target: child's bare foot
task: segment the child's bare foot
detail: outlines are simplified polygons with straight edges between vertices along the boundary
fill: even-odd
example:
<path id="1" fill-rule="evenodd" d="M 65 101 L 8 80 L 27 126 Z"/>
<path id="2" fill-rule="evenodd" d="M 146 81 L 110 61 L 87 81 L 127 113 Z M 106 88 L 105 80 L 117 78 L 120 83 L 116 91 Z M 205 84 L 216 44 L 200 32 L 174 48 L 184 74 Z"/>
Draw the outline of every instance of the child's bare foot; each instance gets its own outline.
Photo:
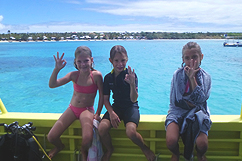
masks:
<path id="1" fill-rule="evenodd" d="M 148 147 L 144 149 L 143 152 L 145 155 L 148 161 L 155 161 L 156 157 L 154 153 L 148 148 Z"/>
<path id="2" fill-rule="evenodd" d="M 199 161 L 207 161 L 207 159 L 205 155 L 204 155 L 201 157 L 197 156 L 198 160 Z"/>
<path id="3" fill-rule="evenodd" d="M 109 161 L 114 150 L 113 148 L 111 149 L 106 151 L 102 157 L 102 161 Z"/>
<path id="4" fill-rule="evenodd" d="M 179 161 L 179 156 L 178 156 L 174 154 L 172 154 L 171 161 Z"/>
<path id="5" fill-rule="evenodd" d="M 65 146 L 63 143 L 61 147 L 54 147 L 48 154 L 49 157 L 52 158 L 58 153 L 62 150 L 63 150 Z"/>

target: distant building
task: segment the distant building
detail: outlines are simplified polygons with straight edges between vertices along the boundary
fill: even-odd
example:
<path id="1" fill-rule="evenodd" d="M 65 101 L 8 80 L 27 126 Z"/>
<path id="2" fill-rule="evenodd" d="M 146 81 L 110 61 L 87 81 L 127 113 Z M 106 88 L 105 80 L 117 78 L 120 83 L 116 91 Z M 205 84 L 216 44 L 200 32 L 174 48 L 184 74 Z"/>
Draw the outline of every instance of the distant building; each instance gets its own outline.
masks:
<path id="1" fill-rule="evenodd" d="M 85 37 L 86 39 L 90 39 L 92 38 L 88 35 L 86 35 Z"/>
<path id="2" fill-rule="evenodd" d="M 78 36 L 76 35 L 72 35 L 71 37 L 72 39 L 77 40 L 78 38 Z"/>
<path id="3" fill-rule="evenodd" d="M 88 35 L 84 35 L 86 36 L 81 36 L 80 39 L 90 39 L 92 38 Z"/>
<path id="4" fill-rule="evenodd" d="M 43 40 L 46 40 L 49 39 L 45 36 L 43 36 Z"/>

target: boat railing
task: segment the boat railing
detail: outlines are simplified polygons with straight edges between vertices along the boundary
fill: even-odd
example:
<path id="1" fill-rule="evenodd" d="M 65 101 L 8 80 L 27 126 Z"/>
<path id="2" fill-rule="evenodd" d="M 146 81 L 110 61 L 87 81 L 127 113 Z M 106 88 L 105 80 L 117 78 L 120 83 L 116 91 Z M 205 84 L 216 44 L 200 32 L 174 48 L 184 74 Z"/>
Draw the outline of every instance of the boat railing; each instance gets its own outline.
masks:
<path id="1" fill-rule="evenodd" d="M 209 161 L 242 161 L 242 111 L 240 115 L 211 115 L 211 119 L 213 123 L 208 135 L 209 147 L 206 156 Z M 166 146 L 166 137 L 165 124 L 166 115 L 141 115 L 140 119 L 140 123 L 137 130 L 142 136 L 146 145 L 156 154 L 161 153 L 158 160 L 167 161 L 171 159 L 171 153 Z M 36 128 L 34 133 L 38 137 L 39 141 L 47 152 L 54 147 L 47 140 L 47 136 L 49 131 L 61 114 L 47 113 L 30 113 L 8 112 L 4 110 L 2 102 L 0 100 L 0 108 L 2 112 L 0 115 L 0 123 L 4 123 L 9 124 L 17 120 L 21 126 L 27 122 L 33 122 Z M 110 132 L 114 148 L 114 152 L 111 158 L 111 161 L 146 161 L 146 159 L 140 148 L 133 143 L 126 135 L 126 129 L 122 121 L 118 129 L 111 129 Z M 72 161 L 80 157 L 80 150 L 82 139 L 82 130 L 80 126 L 80 122 L 77 120 L 65 131 L 61 137 L 62 141 L 66 145 L 64 149 L 53 158 L 53 161 Z M 180 152 L 183 153 L 184 147 L 180 139 L 179 146 L 180 144 Z M 6 133 L 3 128 L 0 127 L 0 136 Z M 194 156 L 196 156 L 196 152 L 194 149 Z M 46 157 L 44 161 L 48 160 Z"/>
<path id="2" fill-rule="evenodd" d="M 0 100 L 0 112 L 1 110 L 2 114 L 6 114 L 8 112 L 5 107 L 1 99 Z"/>

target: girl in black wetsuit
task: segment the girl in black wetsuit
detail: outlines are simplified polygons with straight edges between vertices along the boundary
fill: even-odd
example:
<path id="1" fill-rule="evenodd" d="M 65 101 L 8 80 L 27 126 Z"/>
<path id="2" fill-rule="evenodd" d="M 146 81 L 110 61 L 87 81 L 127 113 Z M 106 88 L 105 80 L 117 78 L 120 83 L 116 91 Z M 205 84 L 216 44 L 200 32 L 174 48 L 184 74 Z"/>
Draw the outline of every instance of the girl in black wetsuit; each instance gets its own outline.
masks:
<path id="1" fill-rule="evenodd" d="M 117 128 L 121 120 L 123 120 L 126 127 L 126 134 L 133 142 L 139 146 L 145 155 L 148 161 L 152 161 L 155 160 L 155 156 L 153 152 L 144 144 L 142 136 L 136 131 L 139 121 L 140 116 L 139 112 L 139 108 L 137 100 L 138 96 L 138 82 L 137 77 L 134 71 L 129 66 L 126 70 L 126 64 L 128 60 L 127 52 L 123 46 L 117 45 L 111 49 L 110 53 L 110 57 L 109 59 L 113 66 L 113 70 L 105 76 L 104 81 L 104 87 L 103 85 L 104 90 L 103 95 L 104 93 L 104 104 L 107 110 L 107 111 L 103 117 L 98 129 L 101 140 L 103 144 L 107 150 L 102 159 L 102 161 L 108 161 L 112 155 L 113 149 L 111 140 L 111 136 L 109 135 L 109 131 L 112 127 Z M 111 105 L 109 100 L 110 96 L 110 90 L 113 94 L 114 103 Z"/>

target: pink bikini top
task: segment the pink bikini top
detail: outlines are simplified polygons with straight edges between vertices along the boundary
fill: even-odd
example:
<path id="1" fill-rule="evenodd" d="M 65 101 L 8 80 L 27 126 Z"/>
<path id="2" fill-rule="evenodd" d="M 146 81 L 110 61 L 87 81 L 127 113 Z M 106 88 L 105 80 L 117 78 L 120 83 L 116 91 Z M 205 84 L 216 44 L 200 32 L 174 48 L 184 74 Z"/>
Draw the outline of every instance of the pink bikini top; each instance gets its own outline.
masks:
<path id="1" fill-rule="evenodd" d="M 83 93 L 88 94 L 96 93 L 98 88 L 96 84 L 94 82 L 93 75 L 91 71 L 91 77 L 93 84 L 92 84 L 89 86 L 81 86 L 77 84 L 78 78 L 79 78 L 79 74 L 78 74 L 76 82 L 74 82 L 73 87 L 74 85 L 74 90 L 79 93 Z"/>

